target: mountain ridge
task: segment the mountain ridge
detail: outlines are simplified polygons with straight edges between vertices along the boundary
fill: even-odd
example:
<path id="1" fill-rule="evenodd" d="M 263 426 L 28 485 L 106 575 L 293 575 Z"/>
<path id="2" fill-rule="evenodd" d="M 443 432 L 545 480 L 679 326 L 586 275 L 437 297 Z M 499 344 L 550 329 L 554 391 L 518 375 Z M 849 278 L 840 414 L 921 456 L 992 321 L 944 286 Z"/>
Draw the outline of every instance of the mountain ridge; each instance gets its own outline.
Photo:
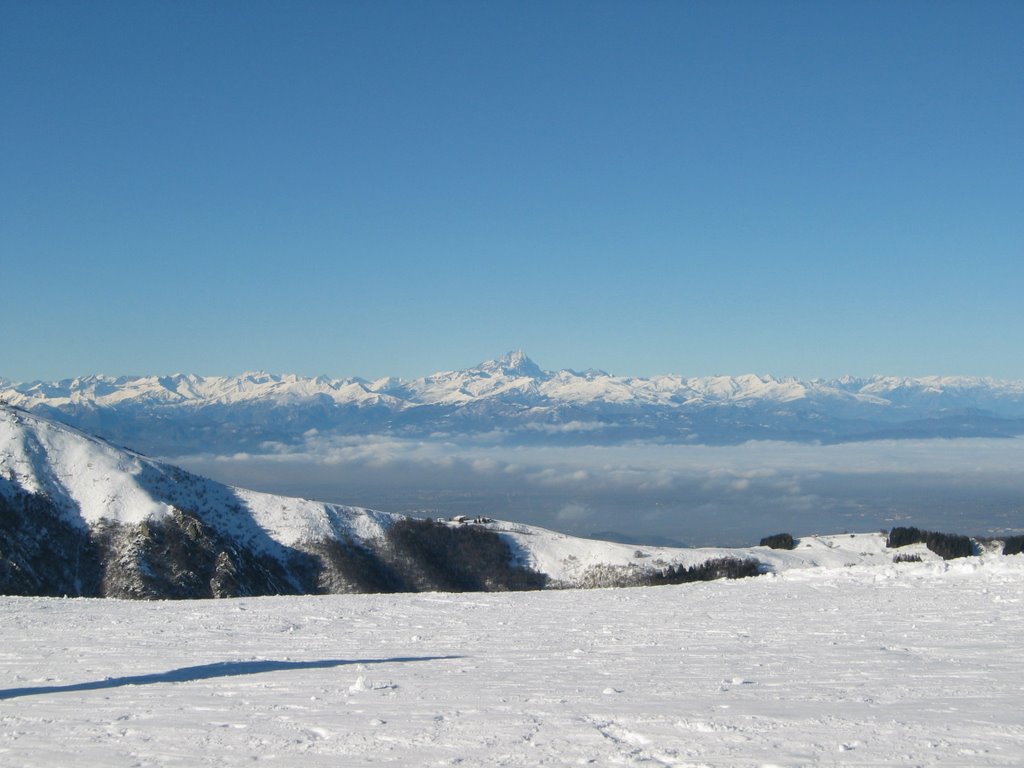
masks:
<path id="1" fill-rule="evenodd" d="M 114 445 L 66 425 L 10 406 L 0 406 L 0 594 L 70 595 L 139 598 L 233 597 L 246 595 L 416 591 L 481 591 L 658 584 L 808 567 L 892 563 L 884 533 L 807 537 L 792 551 L 763 547 L 695 549 L 620 543 L 579 538 L 533 526 L 481 517 L 434 521 L 368 509 L 254 492 L 225 485 Z M 912 553 L 934 558 L 921 544 Z"/>
<path id="2" fill-rule="evenodd" d="M 843 393 L 879 404 L 894 404 L 893 395 L 904 392 L 939 394 L 968 390 L 987 390 L 1020 399 L 1024 406 L 1024 380 L 958 375 L 903 376 L 883 375 L 804 379 L 758 374 L 687 377 L 680 374 L 663 374 L 647 377 L 611 374 L 594 368 L 581 372 L 570 369 L 544 370 L 520 349 L 466 369 L 438 372 L 411 380 L 387 376 L 372 380 L 356 376 L 337 378 L 250 370 L 235 376 L 182 374 L 121 376 L 94 374 L 51 381 L 14 382 L 0 376 L 0 394 L 9 404 L 29 408 L 47 402 L 93 402 L 108 405 L 126 399 L 152 398 L 169 402 L 226 403 L 281 394 L 298 398 L 327 393 L 338 403 L 359 402 L 358 391 L 384 396 L 401 394 L 409 405 L 434 404 L 453 397 L 469 382 L 496 381 L 496 385 L 461 394 L 477 398 L 492 396 L 504 388 L 526 379 L 540 384 L 555 382 L 545 394 L 551 399 L 613 398 L 627 387 L 635 399 L 644 394 L 664 405 L 677 406 L 697 397 L 706 403 L 758 399 L 791 400 L 817 393 Z M 567 391 L 565 386 L 598 381 L 607 389 Z"/>
<path id="3" fill-rule="evenodd" d="M 691 377 L 673 374 L 650 377 L 618 376 L 594 369 L 546 371 L 519 350 L 461 371 L 444 371 L 409 380 L 386 376 L 375 380 L 251 372 L 235 376 L 113 376 L 93 375 L 52 382 L 7 383 L 0 388 L 0 401 L 57 418 L 149 453 L 174 456 L 195 451 L 189 432 L 201 432 L 204 443 L 214 450 L 247 450 L 266 442 L 295 443 L 308 430 L 345 435 L 386 434 L 400 437 L 469 436 L 491 433 L 508 442 L 612 443 L 635 440 L 729 444 L 755 439 L 832 442 L 880 438 L 1024 435 L 1024 381 L 959 376 L 838 378 L 805 380 L 758 375 Z"/>

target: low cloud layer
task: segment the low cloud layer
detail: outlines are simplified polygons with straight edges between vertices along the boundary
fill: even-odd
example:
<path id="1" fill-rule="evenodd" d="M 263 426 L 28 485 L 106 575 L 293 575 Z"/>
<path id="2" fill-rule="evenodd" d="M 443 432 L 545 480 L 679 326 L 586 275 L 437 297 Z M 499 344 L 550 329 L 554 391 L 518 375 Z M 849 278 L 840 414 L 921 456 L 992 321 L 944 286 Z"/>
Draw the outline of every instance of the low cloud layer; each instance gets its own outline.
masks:
<path id="1" fill-rule="evenodd" d="M 641 444 L 607 447 L 507 447 L 373 437 L 331 437 L 312 432 L 299 448 L 267 443 L 261 453 L 178 458 L 177 463 L 220 480 L 265 491 L 420 514 L 488 514 L 584 535 L 608 532 L 641 540 L 669 539 L 692 544 L 743 544 L 782 529 L 799 533 L 871 530 L 903 522 L 980 534 L 1024 526 L 1024 439 L 979 439 L 871 442 L 823 446 L 767 442 L 724 447 Z"/>

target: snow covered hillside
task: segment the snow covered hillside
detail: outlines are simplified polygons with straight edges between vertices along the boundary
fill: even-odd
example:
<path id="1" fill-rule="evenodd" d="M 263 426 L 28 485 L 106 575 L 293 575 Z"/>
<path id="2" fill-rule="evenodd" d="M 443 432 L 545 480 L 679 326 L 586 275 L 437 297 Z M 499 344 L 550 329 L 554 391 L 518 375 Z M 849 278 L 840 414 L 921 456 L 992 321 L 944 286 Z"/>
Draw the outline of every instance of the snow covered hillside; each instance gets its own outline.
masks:
<path id="1" fill-rule="evenodd" d="M 536 527 L 485 518 L 436 522 L 364 509 L 258 493 L 226 486 L 114 446 L 59 423 L 16 409 L 0 406 L 0 593 L 160 598 L 219 597 L 251 595 L 441 590 L 478 591 L 556 587 L 641 585 L 799 568 L 889 563 L 894 558 L 882 533 L 804 537 L 794 550 L 643 547 L 571 537 Z M 922 543 L 899 550 L 937 559 Z"/>
<path id="2" fill-rule="evenodd" d="M 259 451 L 266 441 L 294 444 L 310 431 L 340 435 L 385 434 L 404 437 L 488 435 L 511 443 L 612 444 L 639 438 L 727 445 L 753 439 L 838 442 L 879 438 L 1024 435 L 1024 382 L 965 377 L 882 377 L 803 381 L 752 375 L 696 378 L 670 374 L 648 378 L 612 375 L 599 370 L 546 372 L 520 351 L 466 370 L 443 372 L 409 381 L 386 377 L 375 381 L 251 373 L 231 377 L 186 375 L 121 377 L 89 376 L 56 382 L 3 383 L 0 379 L 0 401 L 45 414 L 148 453 L 173 456 L 202 452 Z"/>
<path id="3" fill-rule="evenodd" d="M 0 765 L 23 768 L 70 767 L 300 765 L 641 766 L 1018 766 L 1024 763 L 1024 654 L 1019 653 L 1023 631 L 1024 555 L 995 559 L 788 570 L 776 577 L 639 589 L 486 594 L 351 595 L 173 602 L 0 598 Z"/>

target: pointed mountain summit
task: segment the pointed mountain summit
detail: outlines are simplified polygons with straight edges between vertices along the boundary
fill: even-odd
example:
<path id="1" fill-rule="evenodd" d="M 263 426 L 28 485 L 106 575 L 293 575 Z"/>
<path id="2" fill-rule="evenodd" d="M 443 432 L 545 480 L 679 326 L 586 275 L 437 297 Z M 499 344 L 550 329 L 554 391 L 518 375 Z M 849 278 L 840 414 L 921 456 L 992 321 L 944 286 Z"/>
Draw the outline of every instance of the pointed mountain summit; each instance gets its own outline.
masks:
<path id="1" fill-rule="evenodd" d="M 507 376 L 517 376 L 533 378 L 545 378 L 545 373 L 521 348 L 510 352 L 495 360 L 485 361 L 476 368 L 488 372 L 498 372 Z"/>

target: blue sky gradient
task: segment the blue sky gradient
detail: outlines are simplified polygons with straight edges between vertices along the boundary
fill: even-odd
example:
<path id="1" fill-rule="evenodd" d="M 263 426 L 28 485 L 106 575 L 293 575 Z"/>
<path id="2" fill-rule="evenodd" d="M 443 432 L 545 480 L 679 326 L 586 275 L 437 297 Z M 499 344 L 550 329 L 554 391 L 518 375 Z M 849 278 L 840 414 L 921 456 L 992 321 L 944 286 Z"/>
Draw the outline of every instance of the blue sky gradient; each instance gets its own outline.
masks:
<path id="1" fill-rule="evenodd" d="M 521 346 L 545 368 L 594 366 L 625 375 L 769 373 L 794 376 L 968 374 L 1024 379 L 1024 2 L 380 2 L 0 2 L 0 254 L 4 275 L 5 342 L 0 377 L 24 381 L 87 374 L 293 372 L 305 374 L 414 376 L 472 364 Z"/>

